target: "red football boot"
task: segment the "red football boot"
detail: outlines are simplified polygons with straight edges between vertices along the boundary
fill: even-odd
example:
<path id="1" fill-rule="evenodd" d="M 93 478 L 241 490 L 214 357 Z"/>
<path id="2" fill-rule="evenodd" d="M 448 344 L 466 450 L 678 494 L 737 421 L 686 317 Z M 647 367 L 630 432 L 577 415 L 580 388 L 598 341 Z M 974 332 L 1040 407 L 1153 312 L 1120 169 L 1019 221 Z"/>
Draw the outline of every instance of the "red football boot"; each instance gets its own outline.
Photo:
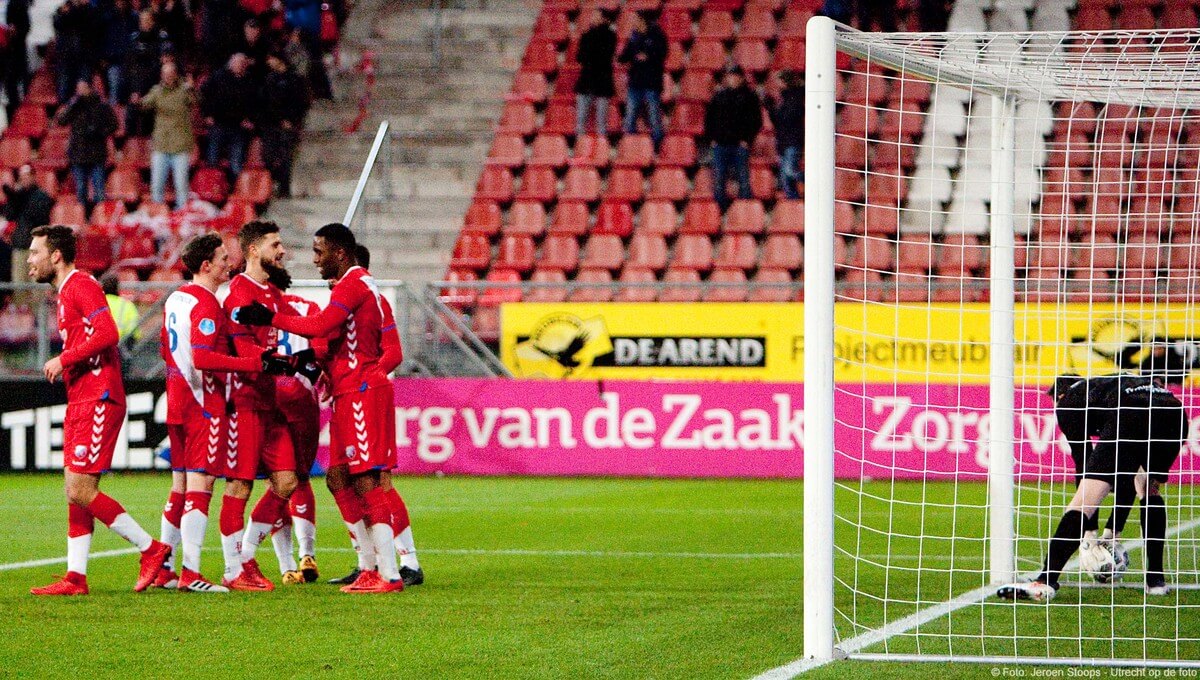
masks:
<path id="1" fill-rule="evenodd" d="M 389 581 L 385 580 L 380 577 L 377 583 L 370 589 L 354 591 L 357 594 L 369 594 L 380 593 L 399 592 L 404 590 L 404 584 L 402 579 L 397 579 L 393 581 Z"/>
<path id="2" fill-rule="evenodd" d="M 363 570 L 354 583 L 339 588 L 341 592 L 350 594 L 371 592 L 384 582 L 376 570 Z"/>
<path id="3" fill-rule="evenodd" d="M 62 596 L 87 595 L 89 591 L 85 575 L 74 572 L 68 572 L 61 580 L 43 587 L 35 587 L 30 590 L 31 594 L 41 596 Z"/>
<path id="4" fill-rule="evenodd" d="M 274 584 L 263 576 L 255 560 L 244 562 L 242 572 L 234 579 L 223 579 L 222 584 L 231 590 L 262 592 L 274 591 Z"/>
<path id="5" fill-rule="evenodd" d="M 143 592 L 155 581 L 172 549 L 169 545 L 153 539 L 151 544 L 142 554 L 140 560 L 140 570 L 139 577 L 134 587 L 134 592 Z"/>
<path id="6" fill-rule="evenodd" d="M 179 583 L 179 576 L 176 572 L 164 568 L 158 575 L 153 582 L 153 586 L 157 588 L 170 589 L 174 589 L 178 587 Z"/>

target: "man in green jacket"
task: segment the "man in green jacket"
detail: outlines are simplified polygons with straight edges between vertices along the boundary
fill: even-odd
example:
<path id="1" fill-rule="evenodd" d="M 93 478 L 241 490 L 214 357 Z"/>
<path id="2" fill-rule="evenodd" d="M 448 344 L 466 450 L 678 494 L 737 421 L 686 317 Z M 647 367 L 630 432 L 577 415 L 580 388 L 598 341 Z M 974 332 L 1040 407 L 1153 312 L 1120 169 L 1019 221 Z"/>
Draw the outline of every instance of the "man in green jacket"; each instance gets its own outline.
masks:
<path id="1" fill-rule="evenodd" d="M 167 172 L 172 174 L 176 193 L 175 208 L 182 208 L 188 198 L 190 160 L 195 144 L 192 126 L 192 110 L 195 104 L 195 99 L 190 78 L 181 82 L 176 65 L 172 61 L 162 65 L 160 82 L 143 97 L 132 95 L 131 102 L 154 113 L 154 129 L 152 139 L 151 176 L 151 194 L 153 202 L 162 202 Z"/>

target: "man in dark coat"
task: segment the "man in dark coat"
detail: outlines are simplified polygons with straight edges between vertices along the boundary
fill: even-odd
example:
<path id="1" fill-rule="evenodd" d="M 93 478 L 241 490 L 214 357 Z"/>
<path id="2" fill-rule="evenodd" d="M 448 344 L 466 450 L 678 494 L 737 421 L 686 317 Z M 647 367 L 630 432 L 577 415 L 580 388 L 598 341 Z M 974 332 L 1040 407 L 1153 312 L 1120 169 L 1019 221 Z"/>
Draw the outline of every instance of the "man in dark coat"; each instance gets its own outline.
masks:
<path id="1" fill-rule="evenodd" d="M 130 6 L 129 0 L 108 0 L 101 4 L 101 19 L 103 23 L 103 29 L 101 41 L 101 57 L 106 86 L 107 86 L 109 103 L 115 105 L 123 103 L 127 100 L 128 94 L 125 79 L 126 61 L 131 42 L 130 37 L 138 28 L 139 18 Z"/>
<path id="2" fill-rule="evenodd" d="M 55 32 L 55 51 L 57 59 L 57 93 L 59 101 L 65 101 L 70 97 L 73 84 L 81 79 L 90 79 L 97 56 L 96 41 L 99 14 L 88 0 L 69 0 L 56 11 L 53 21 Z"/>
<path id="3" fill-rule="evenodd" d="M 11 247 L 12 278 L 14 282 L 29 282 L 27 261 L 32 238 L 31 233 L 34 228 L 48 224 L 54 200 L 36 184 L 34 169 L 28 163 L 19 168 L 13 185 L 3 185 L 2 189 L 6 197 L 4 212 L 4 218 L 15 223 L 15 227 L 10 239 Z"/>
<path id="4" fill-rule="evenodd" d="M 105 200 L 105 189 L 108 140 L 117 130 L 117 121 L 112 108 L 95 93 L 87 80 L 80 80 L 77 84 L 75 97 L 57 113 L 56 122 L 71 129 L 68 150 L 68 158 L 75 181 L 78 201 L 84 205 L 93 205 Z M 91 180 L 93 201 L 88 202 L 88 183 Z"/>
<path id="5" fill-rule="evenodd" d="M 276 186 L 277 194 L 283 197 L 291 197 L 291 176 L 293 155 L 308 107 L 307 82 L 292 70 L 280 54 L 271 54 L 266 59 L 269 70 L 264 82 L 262 98 L 262 114 L 260 122 L 264 161 Z"/>
<path id="6" fill-rule="evenodd" d="M 258 85 L 248 75 L 249 59 L 240 52 L 231 56 L 226 67 L 215 72 L 202 87 L 201 110 L 209 126 L 209 143 L 207 153 L 207 163 L 212 166 L 218 166 L 223 153 L 227 150 L 230 169 L 234 176 L 241 175 L 249 136 L 254 129 L 253 120 L 256 114 L 256 102 L 258 94 Z"/>
<path id="7" fill-rule="evenodd" d="M 668 50 L 668 42 L 665 34 L 657 22 L 657 13 L 647 10 L 638 13 L 633 30 L 618 59 L 622 63 L 629 64 L 627 102 L 623 131 L 627 134 L 634 134 L 639 113 L 644 107 L 656 148 L 663 138 L 661 107 L 661 97 L 665 64 Z"/>
<path id="8" fill-rule="evenodd" d="M 731 168 L 739 184 L 739 198 L 750 198 L 749 158 L 752 145 L 762 125 L 762 107 L 760 98 L 754 90 L 749 87 L 741 70 L 735 68 L 724 72 L 723 87 L 715 93 L 706 110 L 704 135 L 712 144 L 712 159 L 714 179 L 714 197 L 721 209 L 726 209 L 730 202 L 725 189 Z"/>
<path id="9" fill-rule="evenodd" d="M 775 128 L 777 150 L 780 157 L 779 180 L 782 189 L 787 199 L 796 199 L 800 198 L 796 183 L 803 182 L 803 174 L 799 167 L 804 141 L 805 104 L 803 82 L 803 75 L 795 71 L 785 71 L 780 76 L 784 86 L 777 101 L 768 100 L 768 111 Z"/>
<path id="10" fill-rule="evenodd" d="M 7 100 L 7 115 L 11 122 L 28 88 L 30 78 L 27 45 L 27 38 L 31 28 L 29 9 L 31 4 L 31 0 L 8 0 L 4 22 L 11 30 L 7 45 L 3 48 L 5 57 L 4 84 Z"/>
<path id="11" fill-rule="evenodd" d="M 594 107 L 596 134 L 604 138 L 607 134 L 608 102 L 615 93 L 613 73 L 613 61 L 617 44 L 617 37 L 613 26 L 614 20 L 611 13 L 596 9 L 590 19 L 590 27 L 580 38 L 576 58 L 580 66 L 579 78 L 575 87 L 577 107 L 576 135 L 580 137 L 585 135 L 588 116 Z"/>
<path id="12" fill-rule="evenodd" d="M 131 98 L 140 98 L 145 96 L 158 81 L 166 40 L 166 33 L 157 25 L 153 11 L 145 8 L 138 15 L 138 28 L 127 36 L 129 43 L 125 54 L 124 83 L 127 95 Z M 152 116 L 136 106 L 131 106 L 126 109 L 126 130 L 129 136 L 149 136 L 152 131 Z"/>

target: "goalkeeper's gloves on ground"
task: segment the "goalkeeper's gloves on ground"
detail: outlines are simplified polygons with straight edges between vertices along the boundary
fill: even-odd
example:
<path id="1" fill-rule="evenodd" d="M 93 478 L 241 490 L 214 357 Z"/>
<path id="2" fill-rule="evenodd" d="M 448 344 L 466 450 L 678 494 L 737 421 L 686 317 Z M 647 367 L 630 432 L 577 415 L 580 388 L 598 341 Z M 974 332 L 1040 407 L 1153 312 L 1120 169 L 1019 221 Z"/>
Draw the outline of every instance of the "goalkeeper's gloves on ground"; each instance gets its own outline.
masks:
<path id="1" fill-rule="evenodd" d="M 256 301 L 248 305 L 236 308 L 232 315 L 232 320 L 236 323 L 251 326 L 271 326 L 275 314 L 267 307 Z"/>

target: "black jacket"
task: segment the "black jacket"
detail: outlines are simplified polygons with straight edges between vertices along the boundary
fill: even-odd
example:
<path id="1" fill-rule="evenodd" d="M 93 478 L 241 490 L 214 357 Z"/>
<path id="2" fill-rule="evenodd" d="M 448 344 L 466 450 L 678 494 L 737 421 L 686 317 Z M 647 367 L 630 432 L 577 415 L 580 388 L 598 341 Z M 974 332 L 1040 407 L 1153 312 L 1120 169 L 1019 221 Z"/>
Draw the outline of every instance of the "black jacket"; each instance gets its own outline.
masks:
<path id="1" fill-rule="evenodd" d="M 49 224 L 53 200 L 46 192 L 36 185 L 26 189 L 20 189 L 5 184 L 2 188 L 6 196 L 5 218 L 16 223 L 11 239 L 12 249 L 29 249 L 31 244 L 31 231 L 38 226 Z"/>
<path id="2" fill-rule="evenodd" d="M 1128 374 L 1080 378 L 1068 387 L 1056 386 L 1056 390 L 1062 388 L 1055 406 L 1055 415 L 1063 434 L 1070 446 L 1072 456 L 1078 470 L 1091 449 L 1090 437 L 1099 436 L 1120 419 L 1147 419 L 1146 409 L 1168 408 L 1180 409 L 1183 405 L 1172 392 L 1151 378 Z"/>
<path id="3" fill-rule="evenodd" d="M 615 93 L 613 74 L 613 62 L 617 44 L 617 35 L 611 27 L 602 24 L 594 27 L 585 32 L 580 39 L 576 58 L 581 68 L 575 89 L 576 93 L 601 97 L 612 97 Z"/>
<path id="4" fill-rule="evenodd" d="M 70 127 L 70 137 L 68 149 L 68 161 L 74 165 L 89 165 L 104 164 L 107 158 L 107 139 L 117 131 L 117 119 L 111 107 L 95 94 L 84 97 L 75 97 L 56 118 L 57 124 Z"/>
<path id="5" fill-rule="evenodd" d="M 645 33 L 633 31 L 618 59 L 622 63 L 629 64 L 629 87 L 661 93 L 665 62 L 668 50 L 668 42 L 665 34 L 657 24 L 652 24 Z M 646 58 L 640 61 L 635 58 L 640 54 L 644 54 Z"/>
<path id="6" fill-rule="evenodd" d="M 281 74 L 270 70 L 264 80 L 260 121 L 263 126 L 277 126 L 286 121 L 298 127 L 302 122 L 308 109 L 308 98 L 305 80 L 289 69 Z"/>
<path id="7" fill-rule="evenodd" d="M 144 95 L 159 81 L 161 70 L 161 58 L 165 33 L 157 28 L 149 31 L 136 30 L 129 34 L 129 42 L 125 56 L 128 93 Z"/>
<path id="8" fill-rule="evenodd" d="M 752 144 L 762 126 L 762 109 L 761 102 L 756 92 L 747 85 L 734 88 L 723 88 L 717 91 L 708 105 L 705 117 L 705 138 L 720 145 L 736 145 L 742 143 Z"/>
<path id="9" fill-rule="evenodd" d="M 213 118 L 214 122 L 225 127 L 238 127 L 244 120 L 257 118 L 256 104 L 257 96 L 257 86 L 248 73 L 240 77 L 236 76 L 226 67 L 215 72 L 204 84 L 201 95 L 201 111 L 204 116 Z"/>
<path id="10" fill-rule="evenodd" d="M 63 5 L 56 13 L 53 20 L 55 32 L 55 52 L 63 60 L 78 60 L 84 63 L 92 63 L 99 56 L 96 52 L 97 38 L 100 34 L 96 27 L 100 25 L 100 16 L 97 10 L 89 4 L 77 5 L 76 4 Z"/>
<path id="11" fill-rule="evenodd" d="M 770 101 L 768 110 L 775 128 L 777 150 L 781 152 L 788 147 L 804 148 L 805 103 L 803 87 L 792 87 L 781 91 L 779 101 Z"/>

